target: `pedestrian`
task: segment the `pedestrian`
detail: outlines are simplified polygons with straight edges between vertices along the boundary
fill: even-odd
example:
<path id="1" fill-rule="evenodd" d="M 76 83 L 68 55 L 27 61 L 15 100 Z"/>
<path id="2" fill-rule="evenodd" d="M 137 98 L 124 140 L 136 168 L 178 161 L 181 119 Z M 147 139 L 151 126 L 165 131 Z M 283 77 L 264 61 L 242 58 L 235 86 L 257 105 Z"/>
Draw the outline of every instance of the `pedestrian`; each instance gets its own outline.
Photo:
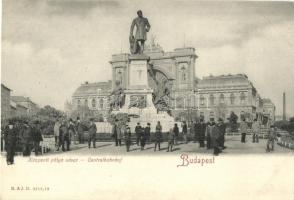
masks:
<path id="1" fill-rule="evenodd" d="M 9 121 L 8 126 L 6 127 L 4 135 L 5 147 L 7 153 L 6 160 L 8 165 L 14 164 L 14 158 L 16 145 L 17 133 L 13 123 L 11 122 L 13 121 Z"/>
<path id="2" fill-rule="evenodd" d="M 174 140 L 175 140 L 174 144 L 177 145 L 178 143 L 179 131 L 179 129 L 176 122 L 174 125 L 173 131 L 174 133 Z"/>
<path id="3" fill-rule="evenodd" d="M 212 123 L 211 123 L 209 128 L 211 140 L 211 145 L 213 148 L 214 149 L 213 154 L 217 156 L 218 156 L 221 151 L 219 145 L 220 137 L 220 133 L 219 126 L 217 126 L 213 120 Z"/>
<path id="4" fill-rule="evenodd" d="M 223 119 L 221 118 L 219 118 L 217 126 L 218 126 L 219 132 L 220 133 L 219 140 L 219 146 L 221 149 L 225 149 L 226 147 L 224 145 L 225 141 L 226 125 L 223 121 Z"/>
<path id="5" fill-rule="evenodd" d="M 258 143 L 259 141 L 260 124 L 257 120 L 258 119 L 254 119 L 254 121 L 252 125 L 252 142 L 255 143 L 255 142 Z"/>
<path id="6" fill-rule="evenodd" d="M 59 151 L 60 144 L 59 135 L 60 133 L 59 132 L 61 124 L 59 118 L 56 118 L 56 120 L 54 126 L 54 130 L 55 146 L 57 151 Z"/>
<path id="7" fill-rule="evenodd" d="M 88 141 L 88 148 L 92 147 L 91 146 L 91 140 L 93 144 L 93 148 L 96 148 L 96 136 L 97 128 L 95 123 L 94 122 L 93 118 L 91 119 L 90 120 L 90 125 L 88 130 L 89 134 Z"/>
<path id="8" fill-rule="evenodd" d="M 156 126 L 155 135 L 155 146 L 154 151 L 156 151 L 158 145 L 159 152 L 161 150 L 160 147 L 160 145 L 162 137 L 162 127 L 159 121 L 158 121 Z"/>
<path id="9" fill-rule="evenodd" d="M 116 119 L 112 127 L 112 137 L 114 138 L 115 142 L 115 146 L 118 146 L 117 132 L 118 128 L 118 120 Z"/>
<path id="10" fill-rule="evenodd" d="M 77 133 L 75 129 L 75 125 L 72 119 L 72 118 L 69 119 L 68 130 L 70 138 L 73 138 L 74 142 L 74 144 L 77 144 L 78 142 Z"/>
<path id="11" fill-rule="evenodd" d="M 119 146 L 121 146 L 121 141 L 123 138 L 124 125 L 120 123 L 118 123 L 117 130 L 117 141 Z"/>
<path id="12" fill-rule="evenodd" d="M 84 128 L 82 123 L 81 122 L 79 117 L 77 117 L 76 129 L 78 136 L 79 144 L 84 144 Z"/>
<path id="13" fill-rule="evenodd" d="M 28 123 L 27 121 L 24 121 L 22 126 L 21 124 L 20 127 L 19 127 L 22 144 L 22 148 L 23 156 L 29 156 L 31 155 L 31 151 L 33 147 L 33 132 L 32 128 Z"/>
<path id="14" fill-rule="evenodd" d="M 61 142 L 60 146 L 62 146 L 62 151 L 66 151 L 66 150 L 69 151 L 70 149 L 70 138 L 69 134 L 68 127 L 66 120 L 64 119 L 61 124 L 60 129 L 60 133 L 59 131 L 60 137 L 60 142 Z M 65 145 L 66 145 L 66 149 L 65 150 Z"/>
<path id="15" fill-rule="evenodd" d="M 175 135 L 174 134 L 173 128 L 171 128 L 169 132 L 167 134 L 168 143 L 168 147 L 167 152 L 171 151 L 172 152 L 173 151 L 174 139 Z"/>
<path id="16" fill-rule="evenodd" d="M 131 144 L 131 134 L 130 127 L 127 126 L 126 129 L 125 134 L 124 132 L 125 136 L 124 134 L 125 139 L 126 151 L 129 152 Z"/>
<path id="17" fill-rule="evenodd" d="M 248 130 L 248 126 L 246 122 L 246 120 L 244 117 L 240 123 L 240 127 L 241 139 L 241 143 L 245 143 L 246 141 L 246 135 Z"/>
<path id="18" fill-rule="evenodd" d="M 182 125 L 182 132 L 184 141 L 187 145 L 188 142 L 187 137 L 188 132 L 188 128 L 185 120 Z"/>
<path id="19" fill-rule="evenodd" d="M 206 124 L 204 123 L 204 119 L 202 118 L 201 117 L 199 127 L 198 131 L 199 129 L 199 135 L 198 133 L 199 137 L 199 146 L 200 148 L 204 148 L 205 146 L 205 142 L 204 144 L 205 138 L 206 128 Z"/>
<path id="20" fill-rule="evenodd" d="M 43 137 L 42 136 L 40 127 L 40 123 L 39 121 L 35 121 L 34 123 L 33 130 L 33 140 L 35 155 L 38 156 L 40 151 L 40 142 L 43 141 Z"/>
<path id="21" fill-rule="evenodd" d="M 270 129 L 268 132 L 268 137 L 267 141 L 266 152 L 274 151 L 274 142 L 277 137 L 276 130 L 273 124 L 272 126 L 271 124 Z"/>
<path id="22" fill-rule="evenodd" d="M 147 127 L 146 125 L 144 132 L 145 131 L 146 140 L 148 143 L 149 144 L 150 143 L 151 133 L 150 123 L 147 123 Z"/>
<path id="23" fill-rule="evenodd" d="M 141 151 L 145 149 L 144 148 L 146 143 L 147 138 L 145 130 L 147 127 L 144 128 L 143 126 L 140 131 L 140 139 Z"/>
<path id="24" fill-rule="evenodd" d="M 195 135 L 195 123 L 192 121 L 190 121 L 189 128 L 189 133 L 190 137 L 193 137 L 193 142 L 196 143 L 196 139 L 197 139 Z"/>
<path id="25" fill-rule="evenodd" d="M 139 147 L 140 143 L 140 136 L 142 127 L 141 126 L 139 122 L 138 122 L 136 127 L 135 128 L 136 139 L 136 143 Z"/>
<path id="26" fill-rule="evenodd" d="M 212 135 L 212 131 L 215 125 L 214 118 L 210 118 L 210 120 L 207 124 L 206 129 L 206 134 L 205 132 L 206 137 L 207 143 L 206 142 L 207 149 L 211 149 L 212 148 L 211 139 Z"/>

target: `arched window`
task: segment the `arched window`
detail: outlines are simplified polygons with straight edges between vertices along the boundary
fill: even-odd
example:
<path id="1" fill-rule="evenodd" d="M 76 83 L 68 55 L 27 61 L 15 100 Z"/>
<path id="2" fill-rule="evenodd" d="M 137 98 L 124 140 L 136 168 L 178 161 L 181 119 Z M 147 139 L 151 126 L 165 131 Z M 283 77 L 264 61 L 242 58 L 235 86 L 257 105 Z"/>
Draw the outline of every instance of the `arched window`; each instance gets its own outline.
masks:
<path id="1" fill-rule="evenodd" d="M 186 69 L 183 65 L 183 67 L 181 67 L 181 80 L 182 82 L 186 82 L 187 77 L 186 76 Z"/>
<path id="2" fill-rule="evenodd" d="M 223 92 L 220 96 L 220 103 L 223 104 L 224 104 L 225 98 Z"/>
<path id="3" fill-rule="evenodd" d="M 81 105 L 81 100 L 79 98 L 77 101 L 77 106 L 80 107 Z"/>
<path id="4" fill-rule="evenodd" d="M 200 105 L 204 106 L 203 105 L 205 104 L 205 100 L 203 95 L 201 95 L 200 98 Z"/>
<path id="5" fill-rule="evenodd" d="M 102 109 L 103 109 L 103 103 L 104 105 L 102 97 L 99 101 L 99 108 Z"/>
<path id="6" fill-rule="evenodd" d="M 245 102 L 246 97 L 244 93 L 245 92 L 241 92 L 240 97 L 241 104 L 244 104 Z"/>
<path id="7" fill-rule="evenodd" d="M 215 103 L 215 98 L 213 94 L 212 93 L 209 97 L 210 103 L 210 105 L 214 105 Z"/>
<path id="8" fill-rule="evenodd" d="M 232 105 L 235 104 L 235 96 L 232 92 L 230 95 L 230 101 Z"/>
<path id="9" fill-rule="evenodd" d="M 86 98 L 84 103 L 87 108 L 88 105 L 88 98 L 87 100 Z"/>
<path id="10" fill-rule="evenodd" d="M 92 107 L 95 108 L 96 106 L 96 101 L 93 97 L 92 102 Z"/>

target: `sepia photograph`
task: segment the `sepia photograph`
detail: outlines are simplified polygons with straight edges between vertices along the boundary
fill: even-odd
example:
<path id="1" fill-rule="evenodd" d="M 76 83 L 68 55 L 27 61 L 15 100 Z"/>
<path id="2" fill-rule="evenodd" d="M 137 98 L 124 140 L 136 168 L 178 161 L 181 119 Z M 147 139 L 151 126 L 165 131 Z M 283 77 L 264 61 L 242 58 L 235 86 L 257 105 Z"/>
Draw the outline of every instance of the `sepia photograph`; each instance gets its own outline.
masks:
<path id="1" fill-rule="evenodd" d="M 294 199 L 294 177 L 290 170 L 293 165 L 294 141 L 294 1 L 212 1 L 164 0 L 160 1 L 102 0 L 3 0 L 1 26 L 1 168 L 0 199 L 188 199 Z M 249 187 L 240 186 L 240 180 Z M 160 180 L 152 181 L 151 176 Z M 187 187 L 181 185 L 185 180 Z"/>

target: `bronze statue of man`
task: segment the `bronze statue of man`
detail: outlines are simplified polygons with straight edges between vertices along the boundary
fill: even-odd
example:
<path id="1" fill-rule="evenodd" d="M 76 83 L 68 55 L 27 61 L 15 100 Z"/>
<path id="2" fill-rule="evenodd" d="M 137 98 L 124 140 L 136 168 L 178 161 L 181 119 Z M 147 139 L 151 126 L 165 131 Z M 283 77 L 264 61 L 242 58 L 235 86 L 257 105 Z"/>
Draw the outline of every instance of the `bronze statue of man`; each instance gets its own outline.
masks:
<path id="1" fill-rule="evenodd" d="M 140 9 L 137 13 L 138 17 L 133 20 L 130 30 L 130 39 L 129 37 L 130 43 L 130 50 L 132 54 L 142 54 L 144 50 L 144 45 L 145 41 L 147 38 L 147 33 L 150 29 L 151 26 L 150 25 L 147 18 L 144 18 L 141 10 Z M 135 37 L 133 34 L 134 28 L 136 25 L 136 32 Z"/>

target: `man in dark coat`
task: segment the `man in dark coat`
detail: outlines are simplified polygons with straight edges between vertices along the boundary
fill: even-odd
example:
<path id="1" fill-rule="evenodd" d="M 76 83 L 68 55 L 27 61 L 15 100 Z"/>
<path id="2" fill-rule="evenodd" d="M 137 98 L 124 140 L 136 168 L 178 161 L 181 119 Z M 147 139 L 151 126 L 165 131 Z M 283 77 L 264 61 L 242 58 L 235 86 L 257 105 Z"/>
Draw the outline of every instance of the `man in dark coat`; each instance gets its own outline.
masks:
<path id="1" fill-rule="evenodd" d="M 184 121 L 182 125 L 182 132 L 185 144 L 186 143 L 187 145 L 188 141 L 187 137 L 188 131 L 188 129 L 186 121 Z"/>
<path id="2" fill-rule="evenodd" d="M 145 150 L 144 149 L 146 143 L 147 137 L 145 130 L 147 127 L 143 128 L 142 126 L 140 133 L 140 140 L 141 150 Z"/>
<path id="3" fill-rule="evenodd" d="M 212 129 L 213 129 L 215 125 L 214 118 L 210 118 L 210 120 L 207 124 L 206 128 L 206 132 L 205 136 L 206 134 L 207 145 L 207 149 L 211 149 L 212 147 L 211 141 L 212 133 Z"/>
<path id="4" fill-rule="evenodd" d="M 136 139 L 136 143 L 139 147 L 140 143 L 140 138 L 142 126 L 141 128 L 140 123 L 137 123 L 137 126 L 135 128 Z"/>
<path id="5" fill-rule="evenodd" d="M 44 140 L 43 139 L 40 128 L 40 124 L 39 121 L 36 121 L 34 127 L 32 128 L 33 130 L 33 141 L 35 153 L 36 156 L 39 155 L 40 147 L 40 142 Z"/>
<path id="6" fill-rule="evenodd" d="M 33 145 L 33 130 L 31 126 L 25 121 L 20 127 L 20 133 L 22 144 L 23 156 L 30 156 Z"/>
<path id="7" fill-rule="evenodd" d="M 178 143 L 179 131 L 179 129 L 176 122 L 174 125 L 174 128 L 173 129 L 175 141 L 174 144 L 177 145 Z"/>
<path id="8" fill-rule="evenodd" d="M 88 145 L 89 149 L 91 146 L 91 140 L 93 143 L 93 148 L 96 148 L 96 135 L 97 129 L 96 124 L 95 124 L 93 119 L 91 119 L 90 122 L 89 131 L 88 129 L 89 133 Z"/>
<path id="9" fill-rule="evenodd" d="M 124 133 L 125 143 L 126 147 L 126 151 L 129 152 L 131 144 L 131 135 L 130 126 L 129 128 L 127 125 L 126 130 Z"/>
<path id="10" fill-rule="evenodd" d="M 16 134 L 17 136 L 16 130 L 12 122 L 10 121 L 6 129 L 5 128 L 4 138 L 5 144 L 5 148 L 7 152 L 7 164 L 9 165 L 14 164 L 14 159 L 16 144 Z"/>
<path id="11" fill-rule="evenodd" d="M 217 124 L 220 133 L 219 142 L 219 146 L 221 149 L 225 149 L 226 147 L 224 146 L 225 138 L 226 128 L 226 124 L 224 123 L 222 118 L 219 118 L 218 126 Z"/>
<path id="12" fill-rule="evenodd" d="M 70 149 L 70 141 L 68 129 L 67 124 L 65 120 L 64 119 L 60 127 L 60 140 L 62 148 L 62 151 L 65 151 L 65 142 L 66 144 L 66 148 L 67 146 L 66 150 L 69 151 Z"/>
<path id="13" fill-rule="evenodd" d="M 117 135 L 118 131 L 118 120 L 115 120 L 115 122 L 112 127 L 112 137 L 114 138 L 115 142 L 115 146 L 118 146 L 118 140 L 117 136 L 119 135 Z"/>
<path id="14" fill-rule="evenodd" d="M 205 125 L 204 120 L 202 117 L 200 120 L 198 131 L 199 138 L 198 136 L 199 142 L 199 146 L 202 147 L 200 148 L 205 147 L 204 140 L 205 140 L 206 124 Z"/>
<path id="15" fill-rule="evenodd" d="M 158 122 L 156 126 L 155 135 L 155 146 L 154 151 L 156 151 L 157 145 L 160 152 L 160 145 L 162 137 L 162 127 L 159 121 Z"/>
<path id="16" fill-rule="evenodd" d="M 149 144 L 150 142 L 151 132 L 150 123 L 147 123 L 147 127 L 146 125 L 144 132 L 145 131 L 146 140 Z"/>
<path id="17" fill-rule="evenodd" d="M 78 136 L 79 144 L 83 144 L 84 142 L 84 128 L 81 122 L 79 117 L 77 117 L 77 121 L 76 128 Z"/>

